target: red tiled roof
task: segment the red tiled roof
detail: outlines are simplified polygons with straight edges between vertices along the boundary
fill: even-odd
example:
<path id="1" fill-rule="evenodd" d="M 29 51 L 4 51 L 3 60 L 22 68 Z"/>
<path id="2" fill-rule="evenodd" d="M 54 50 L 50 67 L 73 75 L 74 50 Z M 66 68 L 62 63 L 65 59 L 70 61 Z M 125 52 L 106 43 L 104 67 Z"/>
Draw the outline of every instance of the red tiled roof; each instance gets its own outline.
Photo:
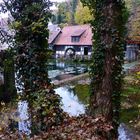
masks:
<path id="1" fill-rule="evenodd" d="M 67 26 L 62 29 L 61 33 L 55 42 L 55 45 L 92 45 L 92 30 L 90 26 L 91 25 L 77 25 L 73 26 Z M 71 40 L 71 36 L 80 36 L 81 34 L 80 41 L 78 42 L 72 42 Z"/>
<path id="2" fill-rule="evenodd" d="M 49 44 L 53 43 L 53 42 L 57 37 L 61 31 L 62 30 L 58 30 L 51 32 L 49 36 L 48 42 Z"/>
<path id="3" fill-rule="evenodd" d="M 73 34 L 70 36 L 80 36 L 86 31 L 82 29 L 77 29 L 79 30 L 75 30 Z"/>

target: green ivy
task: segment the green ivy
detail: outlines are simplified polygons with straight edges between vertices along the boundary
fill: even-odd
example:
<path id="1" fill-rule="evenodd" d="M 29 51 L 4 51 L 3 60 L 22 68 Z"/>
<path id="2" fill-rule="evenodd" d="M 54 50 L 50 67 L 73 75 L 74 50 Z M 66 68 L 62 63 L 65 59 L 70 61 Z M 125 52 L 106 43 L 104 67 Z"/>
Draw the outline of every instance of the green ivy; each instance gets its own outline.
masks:
<path id="1" fill-rule="evenodd" d="M 53 116 L 49 116 L 55 114 L 56 118 L 62 115 L 59 111 L 60 109 L 59 104 L 60 106 L 60 101 L 59 96 L 55 95 L 52 89 L 48 75 L 47 66 L 48 58 L 50 58 L 50 51 L 48 47 L 48 37 L 49 39 L 48 23 L 51 17 L 50 9 L 49 8 L 51 4 L 49 0 L 8 0 L 3 2 L 7 9 L 11 14 L 13 18 L 13 23 L 10 25 L 15 32 L 14 39 L 15 44 L 14 48 L 15 52 L 15 64 L 17 77 L 19 84 L 24 86 L 23 91 L 23 95 L 25 100 L 29 101 L 30 111 L 31 109 L 31 115 L 32 127 L 37 127 L 36 131 L 45 130 L 45 127 L 50 127 L 45 123 L 49 123 L 44 119 L 51 117 L 50 120 L 53 119 Z M 38 118 L 34 118 L 35 115 Z M 49 102 L 51 106 L 49 107 Z M 40 123 L 42 125 L 39 127 Z"/>
<path id="2" fill-rule="evenodd" d="M 46 89 L 48 90 L 42 90 L 35 92 L 31 93 L 28 98 L 31 106 L 30 111 L 32 115 L 31 117 L 32 119 L 32 132 L 33 134 L 38 133 L 42 131 L 46 131 L 51 127 L 57 125 L 61 123 L 63 119 L 63 110 L 62 110 L 60 102 L 61 102 L 61 99 L 59 95 L 54 93 L 54 92 L 51 88 L 50 90 Z"/>
<path id="3" fill-rule="evenodd" d="M 91 85 L 92 92 L 91 93 L 91 104 L 89 110 L 91 115 L 101 115 L 105 117 L 107 119 L 112 118 L 112 119 L 116 126 L 118 123 L 120 111 L 120 99 L 123 75 L 122 68 L 124 57 L 125 36 L 126 32 L 125 24 L 128 16 L 123 0 L 114 1 L 102 0 L 81 0 L 82 2 L 90 8 L 91 12 L 93 12 L 95 16 L 94 15 L 95 21 L 94 19 L 91 23 L 93 35 L 93 45 L 92 50 L 93 48 L 92 62 L 91 67 L 90 76 L 92 80 Z M 104 80 L 108 81 L 108 82 L 104 88 L 102 87 L 104 84 Z M 109 107 L 107 103 L 111 103 Z M 108 61 L 107 58 L 111 58 Z M 106 70 L 108 67 L 110 70 Z M 109 113 L 105 114 L 107 113 L 105 112 L 111 112 Z"/>
<path id="4" fill-rule="evenodd" d="M 31 1 L 25 0 L 19 1 L 21 0 L 9 0 L 5 2 L 4 2 L 6 7 L 10 12 L 14 20 L 11 26 L 15 31 L 14 39 L 15 41 L 15 47 L 16 57 L 15 59 L 17 75 L 20 80 L 24 83 L 24 87 L 25 89 L 24 91 L 27 95 L 29 91 L 30 92 L 35 91 L 48 86 L 49 85 L 49 81 L 47 71 L 46 63 L 50 53 L 48 47 L 48 41 L 47 41 L 49 36 L 48 27 L 47 29 L 49 18 L 50 20 L 51 15 L 49 10 L 50 2 L 46 0 Z"/>

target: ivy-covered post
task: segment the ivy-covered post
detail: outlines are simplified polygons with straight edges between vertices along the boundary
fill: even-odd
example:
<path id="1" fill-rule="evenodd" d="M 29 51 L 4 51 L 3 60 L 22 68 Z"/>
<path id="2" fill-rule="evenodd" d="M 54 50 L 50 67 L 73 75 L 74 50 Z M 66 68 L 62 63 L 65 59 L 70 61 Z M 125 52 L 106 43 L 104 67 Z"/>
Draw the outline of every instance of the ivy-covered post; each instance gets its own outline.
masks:
<path id="1" fill-rule="evenodd" d="M 83 0 L 83 4 L 84 3 L 89 6 L 89 7 L 94 14 L 94 19 L 91 24 L 93 31 L 93 52 L 91 69 L 90 74 L 92 80 L 91 84 L 92 92 L 90 100 L 90 105 L 89 112 L 90 114 L 95 116 L 96 117 L 101 116 L 105 117 L 105 119 L 109 121 L 114 122 L 118 121 L 119 117 L 120 107 L 120 99 L 122 84 L 123 75 L 122 68 L 124 56 L 124 39 L 126 31 L 125 25 L 126 19 L 126 17 L 124 17 L 125 7 L 123 0 L 87 0 L 85 1 Z"/>
<path id="2" fill-rule="evenodd" d="M 6 101 L 10 101 L 12 98 L 13 97 L 16 95 L 15 78 L 15 74 L 14 63 L 14 59 L 12 55 L 7 51 L 5 53 L 3 65 L 4 67 L 4 87 L 3 100 Z"/>

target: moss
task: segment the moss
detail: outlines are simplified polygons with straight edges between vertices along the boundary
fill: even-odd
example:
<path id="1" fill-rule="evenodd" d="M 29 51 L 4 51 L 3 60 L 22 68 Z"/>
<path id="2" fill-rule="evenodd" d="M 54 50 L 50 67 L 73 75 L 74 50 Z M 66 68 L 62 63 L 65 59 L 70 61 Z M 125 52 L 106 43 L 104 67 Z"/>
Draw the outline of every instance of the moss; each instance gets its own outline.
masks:
<path id="1" fill-rule="evenodd" d="M 129 105 L 129 107 L 123 106 L 121 110 L 121 119 L 120 117 L 121 122 L 129 123 L 129 121 L 137 120 L 137 119 L 139 115 L 139 110 L 138 106 L 140 103 L 140 87 L 137 85 L 135 85 L 128 83 L 130 81 L 126 82 L 123 89 L 122 98 L 122 104 L 125 103 Z"/>
<path id="2" fill-rule="evenodd" d="M 129 121 L 137 119 L 137 117 L 139 113 L 139 112 L 138 108 L 134 107 L 127 109 L 122 109 L 121 112 L 121 116 L 120 121 L 125 123 L 129 123 Z"/>
<path id="3" fill-rule="evenodd" d="M 1 100 L 3 96 L 4 86 L 2 85 L 0 85 L 0 100 Z"/>
<path id="4" fill-rule="evenodd" d="M 90 90 L 90 86 L 86 84 L 84 85 L 78 84 L 74 87 L 74 91 L 77 96 L 78 96 L 79 100 L 80 101 L 84 104 L 88 104 L 89 103 L 88 100 L 89 102 Z"/>
<path id="5" fill-rule="evenodd" d="M 125 84 L 124 87 L 123 91 L 122 96 L 127 97 L 125 96 L 129 97 L 127 96 L 138 93 L 140 94 L 140 87 L 139 87 L 135 85 L 131 85 Z"/>

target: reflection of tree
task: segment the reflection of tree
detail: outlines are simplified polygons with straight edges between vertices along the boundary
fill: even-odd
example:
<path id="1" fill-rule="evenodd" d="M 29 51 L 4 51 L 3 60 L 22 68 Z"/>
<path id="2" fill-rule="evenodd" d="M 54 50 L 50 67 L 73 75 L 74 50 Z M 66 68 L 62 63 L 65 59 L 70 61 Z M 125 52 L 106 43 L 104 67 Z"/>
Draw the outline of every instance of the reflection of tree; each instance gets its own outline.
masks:
<path id="1" fill-rule="evenodd" d="M 15 79 L 14 62 L 14 34 L 13 30 L 11 30 L 9 26 L 11 25 L 12 21 L 13 20 L 9 17 L 10 18 L 1 18 L 0 21 L 1 22 L 0 29 L 0 66 L 2 70 L 3 79 L 2 84 L 3 82 L 3 88 L 1 92 L 1 95 L 0 100 L 4 100 L 5 102 L 9 102 L 12 98 L 12 97 L 16 95 L 15 83 Z"/>
<path id="2" fill-rule="evenodd" d="M 90 86 L 85 84 L 81 85 L 82 84 L 76 84 L 73 90 L 75 95 L 77 95 L 78 98 L 80 102 L 86 105 L 89 103 L 89 96 L 90 90 Z"/>

